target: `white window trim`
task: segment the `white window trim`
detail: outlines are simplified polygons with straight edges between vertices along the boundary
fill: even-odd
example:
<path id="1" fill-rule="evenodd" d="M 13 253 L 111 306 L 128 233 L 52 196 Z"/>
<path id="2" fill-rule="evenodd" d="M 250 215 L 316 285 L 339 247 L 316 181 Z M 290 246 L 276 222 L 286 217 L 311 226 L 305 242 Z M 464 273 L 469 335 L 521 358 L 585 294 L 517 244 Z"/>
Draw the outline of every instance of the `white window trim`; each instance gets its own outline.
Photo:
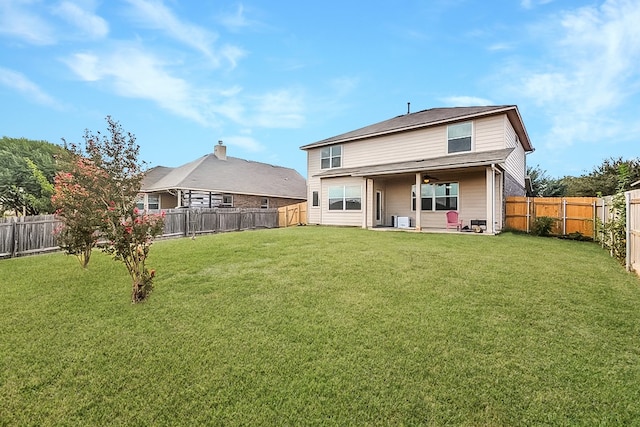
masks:
<path id="1" fill-rule="evenodd" d="M 475 151 L 475 123 L 472 119 L 471 121 L 467 121 L 449 124 L 446 128 L 446 147 L 445 147 L 447 155 L 455 155 L 473 152 Z M 470 150 L 468 151 L 449 152 L 449 139 L 448 135 L 449 127 L 457 125 L 465 124 L 470 122 L 471 126 L 471 133 Z"/>
<path id="2" fill-rule="evenodd" d="M 222 202 L 220 206 L 221 207 L 233 207 L 233 205 L 234 199 L 232 194 L 223 194 L 222 197 Z M 231 203 L 225 203 L 225 198 L 226 198 L 229 197 L 231 198 Z"/>
<path id="3" fill-rule="evenodd" d="M 457 200 L 457 209 L 454 210 L 459 212 L 460 204 L 460 183 L 457 181 L 453 181 L 449 182 L 439 182 L 427 184 L 421 184 L 421 189 L 423 185 L 443 185 L 457 184 L 458 190 L 458 194 L 455 196 Z M 436 202 L 437 196 L 434 188 L 432 199 L 432 209 L 428 210 L 421 209 L 421 212 L 444 212 L 455 209 L 436 210 L 436 206 L 437 206 Z M 418 199 L 416 196 L 415 200 L 415 208 L 414 205 L 414 199 L 413 195 L 414 191 L 411 189 L 412 193 L 410 199 L 410 208 L 412 212 L 415 212 L 417 207 Z M 422 197 L 420 192 L 420 202 L 422 207 Z M 412 185 L 411 188 L 415 187 L 415 185 Z M 453 197 L 452 195 L 447 197 Z"/>
<path id="4" fill-rule="evenodd" d="M 330 185 L 327 190 L 327 210 L 331 212 L 362 212 L 363 197 L 362 194 L 362 185 L 354 185 L 344 184 L 342 185 Z M 347 209 L 347 192 L 346 190 L 348 187 L 359 188 L 360 192 L 360 209 Z M 342 209 L 331 209 L 330 197 L 329 196 L 331 187 L 342 187 L 342 199 L 343 205 Z"/>
<path id="5" fill-rule="evenodd" d="M 326 147 L 320 147 L 320 167 L 322 170 L 333 169 L 341 168 L 343 164 L 344 146 L 342 145 L 334 145 Z M 332 159 L 339 156 L 340 160 L 340 166 L 333 166 L 333 162 Z M 332 150 L 337 147 L 340 147 L 340 154 L 341 155 L 337 156 L 332 155 Z M 327 148 L 330 150 L 329 157 L 322 157 L 322 151 Z M 329 160 L 329 166 L 325 168 L 322 167 L 322 162 L 325 158 Z"/>

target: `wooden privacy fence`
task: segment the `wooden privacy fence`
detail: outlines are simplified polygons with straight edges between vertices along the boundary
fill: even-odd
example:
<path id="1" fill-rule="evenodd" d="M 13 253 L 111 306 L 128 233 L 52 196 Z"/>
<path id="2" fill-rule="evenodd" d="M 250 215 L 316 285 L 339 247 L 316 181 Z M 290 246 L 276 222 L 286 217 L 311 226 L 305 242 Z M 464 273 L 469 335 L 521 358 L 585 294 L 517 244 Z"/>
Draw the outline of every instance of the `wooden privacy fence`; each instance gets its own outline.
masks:
<path id="1" fill-rule="evenodd" d="M 637 272 L 636 274 L 640 275 L 640 190 L 633 190 L 625 193 L 626 201 L 627 226 L 626 239 L 626 266 L 628 270 Z"/>
<path id="2" fill-rule="evenodd" d="M 600 218 L 605 205 L 603 199 L 590 197 L 545 198 L 539 197 L 507 197 L 505 209 L 505 228 L 530 232 L 536 219 L 542 217 L 550 217 L 556 220 L 552 230 L 552 234 L 559 235 L 565 235 L 576 233 L 592 238 L 596 237 L 596 218 Z"/>
<path id="3" fill-rule="evenodd" d="M 61 222 L 55 219 L 54 215 L 41 215 L 39 216 L 28 216 L 8 218 L 0 218 L 0 258 L 7 257 L 12 257 L 56 250 L 59 249 L 54 232 L 55 228 L 59 226 Z"/>
<path id="4" fill-rule="evenodd" d="M 285 206 L 278 209 L 278 223 L 279 227 L 287 227 L 302 224 L 307 224 L 307 202 L 303 202 L 293 205 Z"/>
<path id="5" fill-rule="evenodd" d="M 200 234 L 217 232 L 236 231 L 263 228 L 278 228 L 278 209 L 265 209 L 255 208 L 247 209 L 225 208 L 204 208 L 202 209 L 179 209 L 165 210 L 165 221 L 163 237 L 184 236 L 194 236 Z"/>
<path id="6" fill-rule="evenodd" d="M 278 209 L 212 209 L 175 209 L 165 211 L 165 223 L 162 237 L 192 236 L 209 233 L 278 227 Z M 7 258 L 51 251 L 59 249 L 54 231 L 62 223 L 52 215 L 44 216 L 30 216 L 0 219 L 0 258 Z"/>

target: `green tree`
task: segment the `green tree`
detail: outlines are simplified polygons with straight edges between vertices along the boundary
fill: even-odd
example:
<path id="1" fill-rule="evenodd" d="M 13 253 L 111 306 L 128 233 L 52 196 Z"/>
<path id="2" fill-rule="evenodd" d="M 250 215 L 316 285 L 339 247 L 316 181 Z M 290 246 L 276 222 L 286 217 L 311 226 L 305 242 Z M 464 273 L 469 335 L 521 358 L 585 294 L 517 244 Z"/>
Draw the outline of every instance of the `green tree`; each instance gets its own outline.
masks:
<path id="1" fill-rule="evenodd" d="M 561 180 L 550 178 L 545 170 L 542 170 L 538 164 L 536 167 L 527 167 L 527 175 L 530 181 L 531 189 L 529 196 L 538 197 L 561 197 L 565 195 L 566 188 Z"/>
<path id="2" fill-rule="evenodd" d="M 598 197 L 598 195 L 612 195 L 620 191 L 619 172 L 621 167 L 628 169 L 628 179 L 621 191 L 629 191 L 631 183 L 640 180 L 640 159 L 623 160 L 620 156 L 619 158 L 613 158 L 605 159 L 601 165 L 597 166 L 590 172 L 579 177 L 565 177 L 563 180 L 567 188 L 567 195 L 573 196 L 592 197 Z"/>
<path id="3" fill-rule="evenodd" d="M 0 141 L 0 210 L 13 210 L 17 215 L 23 212 L 29 215 L 52 212 L 53 210 L 50 200 L 55 173 L 59 167 L 59 161 L 69 156 L 64 148 L 45 141 L 35 141 L 22 138 L 18 139 L 14 138 L 2 137 Z"/>
<path id="4" fill-rule="evenodd" d="M 602 244 L 609 249 L 612 256 L 616 258 L 623 264 L 626 260 L 626 201 L 624 193 L 629 186 L 630 182 L 630 172 L 627 163 L 620 163 L 618 170 L 618 178 L 617 189 L 611 198 L 610 205 L 609 218 L 606 223 L 598 222 Z"/>

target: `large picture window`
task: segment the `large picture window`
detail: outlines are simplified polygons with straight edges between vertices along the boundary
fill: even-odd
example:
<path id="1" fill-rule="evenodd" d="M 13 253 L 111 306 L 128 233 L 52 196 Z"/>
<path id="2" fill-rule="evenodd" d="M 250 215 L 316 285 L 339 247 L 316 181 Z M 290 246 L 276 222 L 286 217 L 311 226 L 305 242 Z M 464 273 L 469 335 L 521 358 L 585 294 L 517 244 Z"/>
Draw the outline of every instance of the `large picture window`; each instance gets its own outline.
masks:
<path id="1" fill-rule="evenodd" d="M 458 205 L 459 187 L 458 183 L 441 183 L 437 184 L 421 184 L 421 211 L 439 211 L 458 210 Z M 414 184 L 412 187 L 412 210 L 416 211 L 416 188 Z"/>
<path id="2" fill-rule="evenodd" d="M 338 145 L 339 146 L 324 147 L 321 151 L 321 168 L 324 169 L 337 168 L 341 167 L 342 146 Z"/>
<path id="3" fill-rule="evenodd" d="M 331 186 L 328 188 L 329 210 L 361 210 L 361 186 L 347 186 Z"/>
<path id="4" fill-rule="evenodd" d="M 453 125 L 449 125 L 447 129 L 448 137 L 448 153 L 469 152 L 472 148 L 472 123 L 469 122 L 462 123 Z"/>

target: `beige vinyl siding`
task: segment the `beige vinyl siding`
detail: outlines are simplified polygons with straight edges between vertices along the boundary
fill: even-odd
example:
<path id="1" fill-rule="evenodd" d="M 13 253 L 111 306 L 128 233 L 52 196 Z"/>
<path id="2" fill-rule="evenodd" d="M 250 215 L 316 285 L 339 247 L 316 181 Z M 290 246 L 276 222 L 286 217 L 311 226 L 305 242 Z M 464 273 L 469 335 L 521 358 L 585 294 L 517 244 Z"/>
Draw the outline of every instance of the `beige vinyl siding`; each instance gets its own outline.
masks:
<path id="1" fill-rule="evenodd" d="M 518 142 L 515 130 L 505 115 L 505 143 L 506 147 L 515 147 L 515 150 L 506 158 L 505 167 L 506 170 L 524 189 L 525 185 L 526 165 L 526 155 L 522 144 Z"/>
<path id="2" fill-rule="evenodd" d="M 357 177 L 343 177 L 341 178 L 326 178 L 321 180 L 321 193 L 320 197 L 321 211 L 321 224 L 326 225 L 363 226 L 363 220 L 366 209 L 365 179 Z M 362 209 L 358 211 L 337 211 L 329 210 L 328 197 L 328 188 L 335 185 L 361 185 L 361 195 Z"/>
<path id="3" fill-rule="evenodd" d="M 313 184 L 308 186 L 307 211 L 307 220 L 309 224 L 321 224 L 321 211 L 323 204 L 323 200 L 321 194 L 321 189 L 319 179 L 314 179 Z M 313 194 L 314 190 L 318 192 L 319 206 L 315 207 L 313 205 Z"/>
<path id="4" fill-rule="evenodd" d="M 322 171 L 320 163 L 321 163 L 321 148 L 317 148 L 313 149 L 307 150 L 307 160 L 308 158 L 307 167 L 308 181 L 312 180 L 312 177 Z"/>
<path id="5" fill-rule="evenodd" d="M 394 216 L 406 216 L 415 219 L 415 213 L 411 209 L 411 187 L 415 182 L 415 178 L 410 177 L 408 178 L 400 178 L 387 181 L 385 188 L 385 203 L 386 207 L 385 218 L 385 223 L 390 225 L 392 224 L 391 217 Z"/>
<path id="6" fill-rule="evenodd" d="M 367 139 L 343 144 L 343 168 L 373 165 L 439 157 L 446 154 L 446 126 L 434 128 L 425 129 L 391 135 L 387 135 L 372 139 Z"/>
<path id="7" fill-rule="evenodd" d="M 491 117 L 475 120 L 474 123 L 475 151 L 488 151 L 501 149 L 505 148 L 504 133 L 504 121 L 507 120 L 505 115 L 500 115 L 502 116 Z"/>
<path id="8" fill-rule="evenodd" d="M 325 203 L 322 195 L 320 178 L 314 178 L 313 175 L 318 173 L 321 171 L 320 164 L 320 157 L 321 149 L 307 150 L 307 178 L 308 196 L 307 194 L 308 205 L 307 212 L 309 224 L 322 224 L 322 209 Z M 311 207 L 313 191 L 319 191 L 319 207 Z"/>

